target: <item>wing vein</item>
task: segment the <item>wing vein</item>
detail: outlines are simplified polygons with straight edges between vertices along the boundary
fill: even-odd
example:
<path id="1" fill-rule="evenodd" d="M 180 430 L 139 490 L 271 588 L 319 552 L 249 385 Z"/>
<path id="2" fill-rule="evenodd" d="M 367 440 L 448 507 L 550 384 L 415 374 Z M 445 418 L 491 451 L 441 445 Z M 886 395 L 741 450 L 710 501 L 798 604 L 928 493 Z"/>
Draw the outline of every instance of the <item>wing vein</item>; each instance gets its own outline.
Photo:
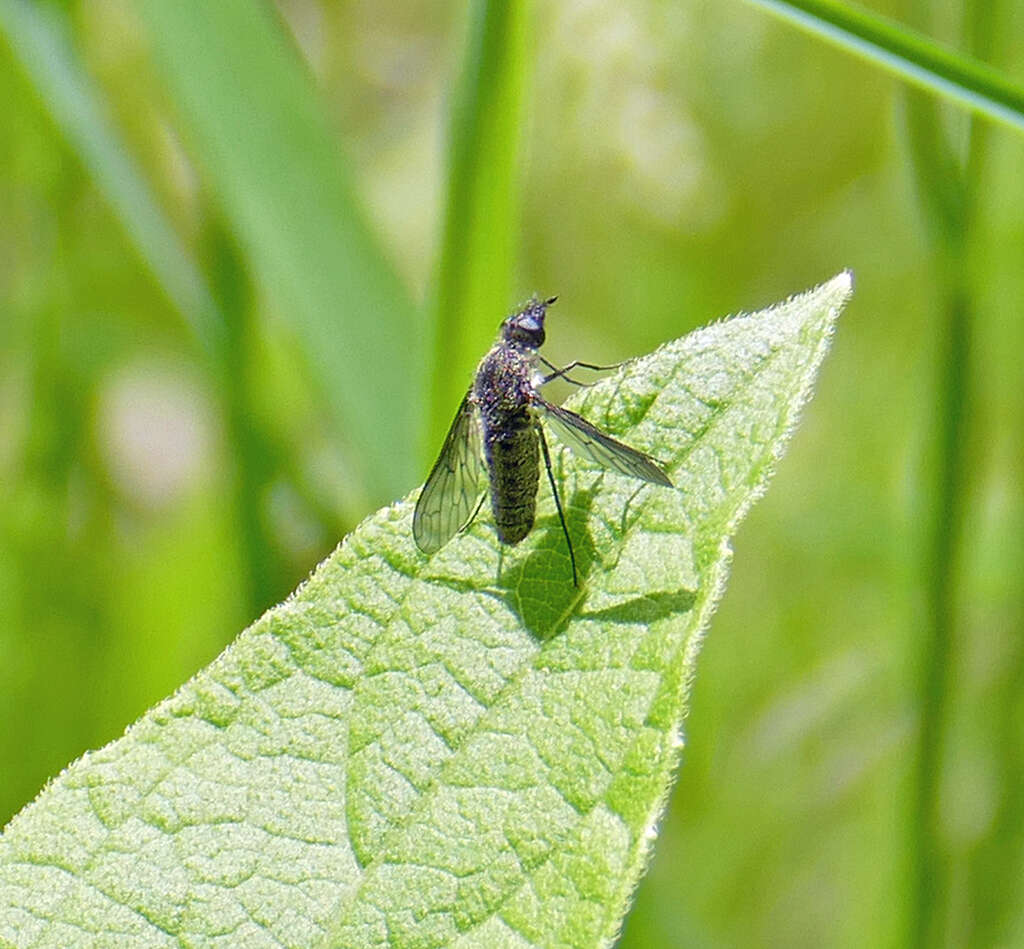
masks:
<path id="1" fill-rule="evenodd" d="M 427 479 L 417 501 L 413 517 L 413 533 L 416 544 L 424 552 L 430 554 L 436 552 L 469 523 L 486 488 L 483 465 L 479 418 L 476 407 L 467 392 L 454 418 L 438 458 Z"/>
<path id="2" fill-rule="evenodd" d="M 625 475 L 653 483 L 671 487 L 672 483 L 660 464 L 653 458 L 620 442 L 606 434 L 576 413 L 538 398 L 536 403 L 561 439 L 575 452 L 602 466 Z"/>

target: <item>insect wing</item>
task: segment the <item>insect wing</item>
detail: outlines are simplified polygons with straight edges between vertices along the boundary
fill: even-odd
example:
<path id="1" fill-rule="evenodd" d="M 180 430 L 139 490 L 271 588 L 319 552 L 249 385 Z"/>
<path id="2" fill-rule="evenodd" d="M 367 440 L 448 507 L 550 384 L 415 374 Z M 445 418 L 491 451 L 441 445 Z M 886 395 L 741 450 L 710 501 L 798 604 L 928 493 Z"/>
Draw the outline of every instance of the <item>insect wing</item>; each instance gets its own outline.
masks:
<path id="1" fill-rule="evenodd" d="M 557 434 L 574 451 L 604 467 L 625 475 L 653 483 L 671 487 L 672 483 L 667 475 L 654 459 L 608 436 L 582 417 L 568 410 L 537 398 L 536 403 Z"/>
<path id="2" fill-rule="evenodd" d="M 472 519 L 486 487 L 481 451 L 480 425 L 476 409 L 467 393 L 454 419 L 437 460 L 428 477 L 417 501 L 413 517 L 413 533 L 416 544 L 425 553 L 432 554 L 441 548 Z"/>

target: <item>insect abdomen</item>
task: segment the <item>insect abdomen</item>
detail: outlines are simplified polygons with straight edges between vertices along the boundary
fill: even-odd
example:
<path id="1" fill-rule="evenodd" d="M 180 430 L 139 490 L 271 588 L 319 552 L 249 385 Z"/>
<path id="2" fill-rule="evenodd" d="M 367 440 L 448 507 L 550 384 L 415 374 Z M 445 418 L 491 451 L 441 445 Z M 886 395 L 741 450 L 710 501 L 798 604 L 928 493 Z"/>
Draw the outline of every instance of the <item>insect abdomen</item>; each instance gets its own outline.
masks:
<path id="1" fill-rule="evenodd" d="M 486 452 L 491 481 L 492 508 L 498 535 L 502 542 L 511 545 L 517 544 L 529 533 L 534 523 L 539 477 L 539 449 L 537 436 L 532 417 L 526 411 L 510 420 L 500 433 L 486 440 Z"/>

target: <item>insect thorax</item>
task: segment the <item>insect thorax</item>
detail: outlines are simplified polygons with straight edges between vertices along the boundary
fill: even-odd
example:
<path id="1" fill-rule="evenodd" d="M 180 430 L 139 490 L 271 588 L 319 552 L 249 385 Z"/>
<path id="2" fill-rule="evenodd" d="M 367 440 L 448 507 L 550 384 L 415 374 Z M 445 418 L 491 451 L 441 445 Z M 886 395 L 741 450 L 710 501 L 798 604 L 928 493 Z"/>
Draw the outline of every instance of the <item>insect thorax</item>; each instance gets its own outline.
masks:
<path id="1" fill-rule="evenodd" d="M 532 350 L 526 351 L 507 344 L 497 344 L 481 361 L 475 377 L 473 389 L 474 400 L 479 408 L 485 429 L 497 427 L 512 423 L 520 417 L 526 420 L 533 393 L 532 378 L 536 361 L 536 353 Z"/>

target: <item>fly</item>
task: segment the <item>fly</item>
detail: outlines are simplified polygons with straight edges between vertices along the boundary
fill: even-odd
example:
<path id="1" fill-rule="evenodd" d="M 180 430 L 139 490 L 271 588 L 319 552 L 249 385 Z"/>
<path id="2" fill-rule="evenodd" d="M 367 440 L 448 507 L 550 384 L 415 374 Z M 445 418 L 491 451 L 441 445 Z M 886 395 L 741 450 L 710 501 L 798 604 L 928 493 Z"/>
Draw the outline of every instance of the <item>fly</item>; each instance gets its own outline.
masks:
<path id="1" fill-rule="evenodd" d="M 579 586 L 574 550 L 553 474 L 542 418 L 576 452 L 613 471 L 658 485 L 673 486 L 668 476 L 654 459 L 608 436 L 578 414 L 548 402 L 540 395 L 540 387 L 558 377 L 569 379 L 566 373 L 578 367 L 593 369 L 609 368 L 576 361 L 559 370 L 538 353 L 545 340 L 544 322 L 546 310 L 557 298 L 538 300 L 535 296 L 523 308 L 503 321 L 497 342 L 480 362 L 473 381 L 456 414 L 436 462 L 417 501 L 413 517 L 413 533 L 417 546 L 428 555 L 437 551 L 472 522 L 489 488 L 497 535 L 504 544 L 515 545 L 528 535 L 534 524 L 539 477 L 539 461 L 543 459 L 570 557 L 574 585 Z M 540 374 L 539 363 L 549 370 L 547 375 Z"/>

